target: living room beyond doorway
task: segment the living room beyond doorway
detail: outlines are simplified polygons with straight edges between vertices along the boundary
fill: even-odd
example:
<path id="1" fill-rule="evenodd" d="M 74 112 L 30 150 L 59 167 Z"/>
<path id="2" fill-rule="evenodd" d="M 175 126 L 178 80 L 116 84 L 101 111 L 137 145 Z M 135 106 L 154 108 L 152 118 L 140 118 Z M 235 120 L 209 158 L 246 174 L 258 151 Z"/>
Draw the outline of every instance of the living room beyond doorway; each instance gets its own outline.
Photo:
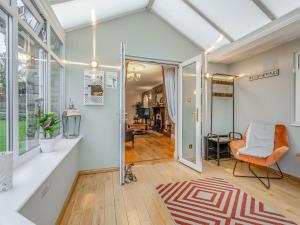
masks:
<path id="1" fill-rule="evenodd" d="M 148 63 L 136 61 L 126 61 L 126 77 L 125 102 L 126 117 L 125 132 L 125 160 L 126 164 L 131 164 L 152 161 L 174 159 L 175 133 L 175 128 L 174 113 L 172 109 L 174 100 L 170 98 L 168 94 L 169 88 L 166 83 L 170 81 L 168 77 L 174 75 L 173 80 L 175 80 L 176 67 L 172 66 L 166 66 L 155 63 Z"/>

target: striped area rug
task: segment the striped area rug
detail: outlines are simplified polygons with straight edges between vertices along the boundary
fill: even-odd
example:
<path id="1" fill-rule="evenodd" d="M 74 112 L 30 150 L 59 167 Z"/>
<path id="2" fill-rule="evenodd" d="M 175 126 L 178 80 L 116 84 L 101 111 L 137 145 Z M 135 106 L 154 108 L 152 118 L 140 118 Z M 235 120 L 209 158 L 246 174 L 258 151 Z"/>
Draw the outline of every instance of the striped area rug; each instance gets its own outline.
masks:
<path id="1" fill-rule="evenodd" d="M 193 180 L 167 184 L 158 186 L 157 190 L 165 205 L 171 214 L 176 224 L 181 225 L 215 224 L 216 225 L 244 225 L 248 224 L 259 225 L 286 225 L 295 224 L 283 216 L 241 190 L 235 187 L 223 179 L 217 178 L 208 178 L 206 179 Z"/>

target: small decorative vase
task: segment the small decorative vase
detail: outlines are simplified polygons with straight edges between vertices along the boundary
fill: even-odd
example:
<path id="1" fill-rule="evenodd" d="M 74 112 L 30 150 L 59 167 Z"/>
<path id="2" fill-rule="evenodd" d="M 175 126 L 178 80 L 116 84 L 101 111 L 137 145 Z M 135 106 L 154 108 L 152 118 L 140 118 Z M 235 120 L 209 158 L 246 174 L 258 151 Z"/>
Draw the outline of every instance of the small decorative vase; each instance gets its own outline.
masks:
<path id="1" fill-rule="evenodd" d="M 11 152 L 2 152 L 4 153 L 0 153 L 0 192 L 2 192 L 10 190 L 12 188 L 13 174 L 13 153 Z"/>
<path id="2" fill-rule="evenodd" d="M 44 153 L 49 153 L 54 151 L 54 150 L 56 139 L 54 138 L 50 139 L 40 139 L 40 143 L 41 151 Z"/>

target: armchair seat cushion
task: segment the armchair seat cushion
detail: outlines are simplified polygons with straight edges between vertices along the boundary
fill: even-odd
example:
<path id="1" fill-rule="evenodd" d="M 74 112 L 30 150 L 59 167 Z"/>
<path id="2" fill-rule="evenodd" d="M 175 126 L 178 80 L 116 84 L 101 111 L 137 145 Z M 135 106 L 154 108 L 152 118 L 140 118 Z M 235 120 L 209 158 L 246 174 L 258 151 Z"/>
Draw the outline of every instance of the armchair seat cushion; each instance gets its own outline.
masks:
<path id="1" fill-rule="evenodd" d="M 260 158 L 246 155 L 238 154 L 238 151 L 246 146 L 246 141 L 244 137 L 243 140 L 239 140 L 231 141 L 230 144 L 230 148 L 235 158 L 242 161 L 261 166 L 269 167 L 276 163 L 277 162 L 288 152 L 289 148 L 289 147 L 286 128 L 284 125 L 276 125 L 275 130 L 275 142 L 274 144 L 275 148 L 273 152 L 269 157 L 265 158 Z"/>

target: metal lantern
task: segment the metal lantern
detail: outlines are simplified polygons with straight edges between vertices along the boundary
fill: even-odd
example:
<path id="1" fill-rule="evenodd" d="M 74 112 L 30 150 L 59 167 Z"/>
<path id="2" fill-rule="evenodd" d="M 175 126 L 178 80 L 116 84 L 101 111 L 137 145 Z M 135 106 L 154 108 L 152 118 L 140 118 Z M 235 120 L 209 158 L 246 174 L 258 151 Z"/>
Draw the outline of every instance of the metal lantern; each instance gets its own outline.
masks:
<path id="1" fill-rule="evenodd" d="M 73 103 L 70 103 L 69 108 L 65 111 L 64 111 L 62 116 L 63 122 L 63 136 L 68 139 L 70 139 L 78 137 L 80 132 L 80 128 L 81 116 L 80 112 L 76 109 L 74 107 Z"/>

